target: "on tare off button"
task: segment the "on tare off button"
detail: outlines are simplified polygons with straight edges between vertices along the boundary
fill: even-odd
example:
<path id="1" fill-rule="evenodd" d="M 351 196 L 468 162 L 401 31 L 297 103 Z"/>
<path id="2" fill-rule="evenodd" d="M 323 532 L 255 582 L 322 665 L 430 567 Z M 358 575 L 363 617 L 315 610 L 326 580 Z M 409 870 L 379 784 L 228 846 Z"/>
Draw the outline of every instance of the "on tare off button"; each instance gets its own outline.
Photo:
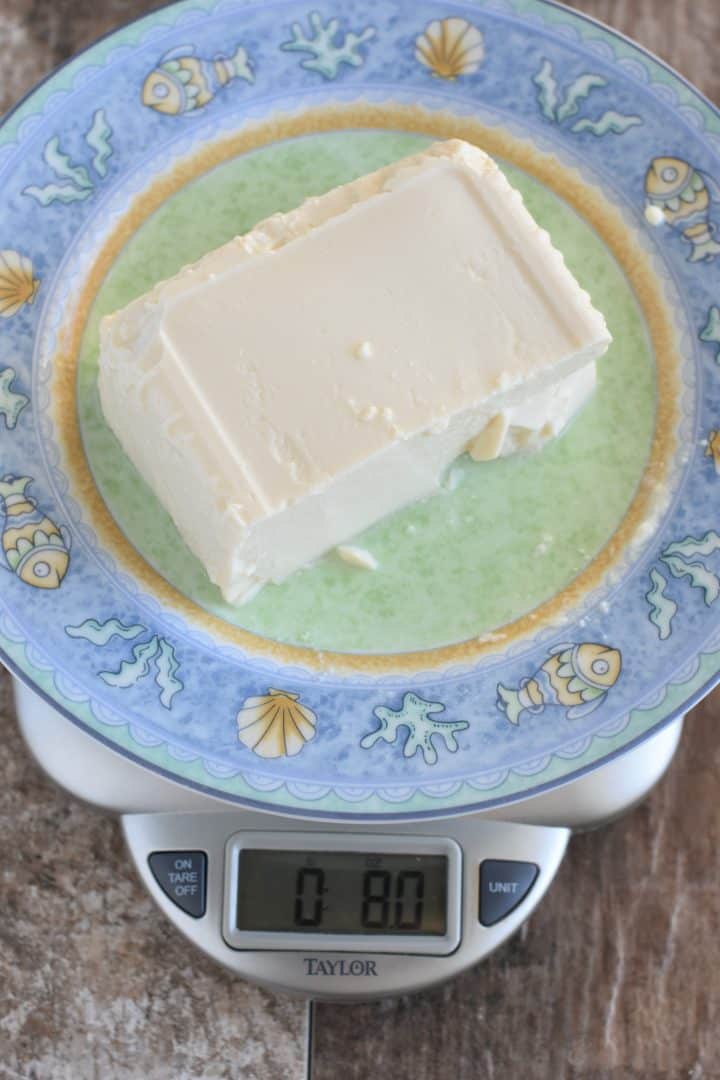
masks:
<path id="1" fill-rule="evenodd" d="M 185 913 L 195 918 L 204 917 L 206 906 L 207 854 L 200 851 L 173 851 L 171 852 L 155 852 L 149 855 L 148 861 L 150 869 L 157 883 L 168 898 Z"/>
<path id="2" fill-rule="evenodd" d="M 508 915 L 525 899 L 538 877 L 539 869 L 535 863 L 506 860 L 485 860 L 480 867 L 480 890 L 479 919 L 484 926 L 492 926 Z"/>

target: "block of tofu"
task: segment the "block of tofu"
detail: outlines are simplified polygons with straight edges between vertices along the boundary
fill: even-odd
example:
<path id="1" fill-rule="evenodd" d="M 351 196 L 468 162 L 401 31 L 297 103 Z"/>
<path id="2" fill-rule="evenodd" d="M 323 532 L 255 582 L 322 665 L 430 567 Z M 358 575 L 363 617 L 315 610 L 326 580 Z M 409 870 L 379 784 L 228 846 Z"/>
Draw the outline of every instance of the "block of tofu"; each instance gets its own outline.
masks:
<path id="1" fill-rule="evenodd" d="M 605 322 L 492 159 L 474 146 L 453 139 L 310 200 L 291 212 L 271 217 L 102 321 L 99 390 L 105 417 L 130 459 L 170 513 L 184 539 L 230 603 L 243 603 L 268 581 L 277 582 L 390 513 L 437 490 L 450 463 L 466 450 L 480 461 L 539 444 L 559 431 L 593 391 L 596 361 L 611 343 Z"/>

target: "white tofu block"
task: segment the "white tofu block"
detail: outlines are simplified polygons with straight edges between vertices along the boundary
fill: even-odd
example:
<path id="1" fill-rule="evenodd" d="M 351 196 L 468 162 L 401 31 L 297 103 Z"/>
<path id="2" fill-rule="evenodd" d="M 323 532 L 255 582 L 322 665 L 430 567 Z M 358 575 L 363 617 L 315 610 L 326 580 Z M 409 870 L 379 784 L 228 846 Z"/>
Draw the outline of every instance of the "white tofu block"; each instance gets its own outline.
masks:
<path id="1" fill-rule="evenodd" d="M 453 139 L 266 220 L 102 322 L 99 388 L 104 414 L 122 447 L 172 516 L 183 538 L 231 603 L 242 603 L 269 581 L 276 582 L 401 507 L 436 491 L 449 464 L 468 448 L 480 460 L 539 444 L 558 433 L 594 389 L 595 365 L 611 341 L 605 322 L 494 162 L 479 149 Z"/>

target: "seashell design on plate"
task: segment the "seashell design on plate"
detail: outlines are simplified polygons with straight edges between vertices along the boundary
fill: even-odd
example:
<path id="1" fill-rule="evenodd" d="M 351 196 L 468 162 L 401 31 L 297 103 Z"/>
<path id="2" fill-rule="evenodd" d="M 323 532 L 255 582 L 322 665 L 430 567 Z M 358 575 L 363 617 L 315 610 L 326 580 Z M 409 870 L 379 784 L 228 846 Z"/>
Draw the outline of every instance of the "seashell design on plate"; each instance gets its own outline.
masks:
<path id="1" fill-rule="evenodd" d="M 705 456 L 712 457 L 716 473 L 720 476 L 720 431 L 713 429 L 708 433 L 707 444 L 705 450 Z"/>
<path id="2" fill-rule="evenodd" d="M 483 35 L 475 26 L 464 19 L 456 17 L 449 17 L 429 23 L 422 34 L 417 37 L 415 44 L 415 55 L 417 60 L 431 70 L 432 74 L 437 77 L 452 80 L 459 76 L 473 74 L 478 70 L 484 59 L 485 54 Z"/>
<path id="3" fill-rule="evenodd" d="M 0 250 L 0 317 L 9 318 L 14 315 L 26 304 L 33 304 L 39 285 L 39 280 L 33 277 L 33 267 L 30 259 L 13 250 Z"/>
<path id="4" fill-rule="evenodd" d="M 266 695 L 247 698 L 237 715 L 238 735 L 240 741 L 260 757 L 271 758 L 296 755 L 302 750 L 305 744 L 315 736 L 316 715 L 312 710 L 300 703 L 298 694 L 270 688 Z"/>

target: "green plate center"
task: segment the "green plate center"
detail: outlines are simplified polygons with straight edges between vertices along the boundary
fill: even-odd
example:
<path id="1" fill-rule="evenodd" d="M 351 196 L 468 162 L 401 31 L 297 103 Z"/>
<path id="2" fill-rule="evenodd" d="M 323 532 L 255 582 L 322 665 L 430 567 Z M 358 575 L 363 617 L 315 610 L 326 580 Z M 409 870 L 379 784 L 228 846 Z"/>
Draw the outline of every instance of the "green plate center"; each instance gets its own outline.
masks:
<path id="1" fill-rule="evenodd" d="M 347 652 L 393 652 L 431 648 L 486 634 L 555 595 L 586 566 L 614 532 L 630 503 L 647 460 L 652 437 L 655 406 L 654 360 L 644 322 L 628 281 L 600 238 L 570 207 L 528 175 L 507 165 L 504 169 L 607 320 L 615 342 L 601 364 L 597 394 L 568 431 L 538 454 L 480 464 L 464 458 L 453 467 L 453 484 L 438 494 L 381 522 L 352 541 L 370 550 L 381 564 L 375 572 L 347 566 L 333 552 L 280 585 L 269 585 L 249 604 L 237 608 L 226 604 L 197 559 L 187 550 L 168 515 L 124 455 L 104 421 L 97 392 L 98 321 L 208 251 L 252 227 L 258 220 L 424 147 L 432 139 L 402 133 L 354 131 L 299 137 L 231 160 L 180 190 L 140 227 L 118 257 L 97 296 L 82 344 L 78 382 L 80 424 L 89 463 L 104 499 L 124 534 L 164 577 L 203 608 L 236 625 L 283 642 Z"/>

